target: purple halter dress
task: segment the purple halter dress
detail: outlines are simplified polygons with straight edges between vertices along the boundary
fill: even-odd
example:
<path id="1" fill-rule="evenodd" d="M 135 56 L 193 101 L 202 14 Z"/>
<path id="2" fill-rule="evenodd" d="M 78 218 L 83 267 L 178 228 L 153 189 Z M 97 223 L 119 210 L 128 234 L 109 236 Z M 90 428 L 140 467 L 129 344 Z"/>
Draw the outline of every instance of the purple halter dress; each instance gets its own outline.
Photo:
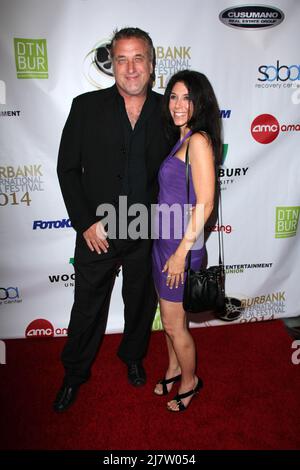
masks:
<path id="1" fill-rule="evenodd" d="M 176 204 L 180 205 L 181 209 L 181 214 L 183 214 L 183 208 L 187 203 L 186 178 L 186 167 L 185 162 L 176 157 L 176 153 L 183 142 L 190 134 L 189 132 L 182 141 L 178 142 L 172 150 L 169 156 L 165 159 L 160 168 L 158 177 L 160 189 L 158 199 L 158 205 L 159 211 L 156 209 L 154 228 L 155 226 L 155 238 L 153 243 L 152 258 L 153 277 L 158 296 L 163 299 L 174 302 L 182 302 L 183 296 L 183 285 L 180 283 L 178 288 L 171 289 L 166 285 L 167 277 L 167 272 L 162 272 L 163 267 L 168 259 L 176 250 L 182 239 L 185 229 L 183 221 L 183 216 L 177 215 L 170 218 L 169 236 L 166 237 L 166 230 L 163 226 L 163 215 L 164 211 L 163 206 L 167 212 L 169 206 Z M 202 265 L 205 253 L 205 245 L 200 249 L 192 249 L 191 254 L 191 266 L 193 270 L 198 270 Z M 191 173 L 191 169 L 189 166 L 190 178 L 190 204 L 195 205 L 196 201 L 196 197 L 193 185 Z M 178 226 L 182 233 L 178 233 Z M 181 218 L 180 222 L 177 218 Z"/>

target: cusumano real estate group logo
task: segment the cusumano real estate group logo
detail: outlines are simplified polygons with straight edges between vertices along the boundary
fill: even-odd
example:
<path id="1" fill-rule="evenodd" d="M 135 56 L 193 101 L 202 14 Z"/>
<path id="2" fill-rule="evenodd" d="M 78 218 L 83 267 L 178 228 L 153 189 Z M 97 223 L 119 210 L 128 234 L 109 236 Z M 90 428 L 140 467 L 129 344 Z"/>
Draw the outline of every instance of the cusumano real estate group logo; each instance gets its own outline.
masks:
<path id="1" fill-rule="evenodd" d="M 16 63 L 17 78 L 22 79 L 48 79 L 48 67 L 47 48 L 46 39 L 36 39 L 14 38 L 15 61 Z"/>
<path id="2" fill-rule="evenodd" d="M 274 27 L 280 24 L 284 19 L 285 15 L 281 10 L 270 5 L 240 5 L 227 8 L 220 13 L 219 16 L 220 21 L 227 26 L 242 29 L 258 29 Z"/>
<path id="3" fill-rule="evenodd" d="M 275 234 L 275 238 L 288 238 L 296 236 L 298 226 L 300 210 L 300 206 L 280 206 L 276 208 L 276 215 Z"/>

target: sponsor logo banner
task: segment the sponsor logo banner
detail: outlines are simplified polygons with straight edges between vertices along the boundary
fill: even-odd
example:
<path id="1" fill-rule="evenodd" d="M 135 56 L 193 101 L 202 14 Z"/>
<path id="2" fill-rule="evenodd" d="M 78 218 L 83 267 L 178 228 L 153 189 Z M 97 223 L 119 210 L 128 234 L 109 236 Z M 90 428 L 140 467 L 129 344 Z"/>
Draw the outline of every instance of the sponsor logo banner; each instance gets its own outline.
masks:
<path id="1" fill-rule="evenodd" d="M 51 284 L 55 285 L 59 284 L 60 285 L 64 285 L 64 287 L 74 287 L 75 283 L 75 273 L 69 274 L 66 273 L 62 274 L 52 274 L 48 276 L 49 280 Z"/>
<path id="2" fill-rule="evenodd" d="M 228 167 L 224 164 L 227 159 L 229 147 L 229 144 L 223 144 L 222 165 L 218 169 L 218 178 L 220 185 L 221 190 L 226 190 L 229 186 L 237 181 L 242 177 L 246 176 L 246 175 L 250 167 Z"/>
<path id="3" fill-rule="evenodd" d="M 27 327 L 25 331 L 25 336 L 29 338 L 41 338 L 59 336 L 67 336 L 67 328 L 54 328 L 51 322 L 45 319 L 40 318 L 32 321 Z"/>
<path id="4" fill-rule="evenodd" d="M 25 165 L 15 167 L 13 166 L 0 166 L 0 206 L 4 206 L 8 205 L 17 206 L 20 204 L 24 204 L 30 206 L 31 202 L 30 193 L 44 191 L 43 185 L 44 183 L 42 179 L 43 174 L 41 169 L 42 165 L 41 164 Z"/>
<path id="5" fill-rule="evenodd" d="M 258 88 L 296 88 L 300 86 L 300 64 L 292 64 L 288 65 L 280 63 L 277 59 L 276 63 L 259 65 L 258 70 L 259 74 L 257 78 L 258 84 L 257 82 L 255 86 Z"/>
<path id="6" fill-rule="evenodd" d="M 284 13 L 277 8 L 265 5 L 242 5 L 244 6 L 231 7 L 224 10 L 219 14 L 220 21 L 227 26 L 243 29 L 258 29 L 274 27 L 280 24 L 284 19 Z"/>
<path id="7" fill-rule="evenodd" d="M 299 217 L 300 210 L 300 206 L 280 206 L 276 208 L 276 215 L 275 234 L 275 238 L 287 238 L 295 236 L 297 232 Z"/>
<path id="8" fill-rule="evenodd" d="M 36 39 L 14 38 L 15 62 L 16 62 L 17 78 L 22 79 L 30 79 L 34 78 L 43 79 L 48 79 L 48 69 L 47 48 L 46 39 Z"/>
<path id="9" fill-rule="evenodd" d="M 300 131 L 300 124 L 282 124 L 281 126 L 277 119 L 273 115 L 269 114 L 261 114 L 254 119 L 251 125 L 251 133 L 253 138 L 259 143 L 264 144 L 268 144 L 274 141 L 278 136 L 280 131 L 285 133 L 288 132 L 296 132 Z"/>
<path id="10" fill-rule="evenodd" d="M 70 219 L 60 219 L 62 220 L 47 221 L 39 220 L 35 220 L 33 223 L 33 230 L 42 229 L 40 230 L 51 229 L 70 228 L 72 227 Z"/>
<path id="11" fill-rule="evenodd" d="M 246 299 L 242 299 L 243 317 L 240 322 L 256 321 L 267 320 L 272 319 L 278 316 L 281 317 L 286 313 L 286 304 L 285 291 L 280 291 L 282 292 L 270 293 L 268 294 Z"/>
<path id="12" fill-rule="evenodd" d="M 11 287 L 0 287 L 0 305 L 5 304 L 5 305 L 10 304 L 20 303 L 23 301 L 22 300 L 19 293 L 19 288 L 10 286 Z"/>
<path id="13" fill-rule="evenodd" d="M 155 84 L 157 89 L 165 89 L 169 78 L 176 73 L 181 70 L 187 69 L 191 69 L 191 46 L 179 45 L 181 46 L 173 46 L 169 45 L 167 46 L 158 46 L 155 48 L 156 54 L 156 80 Z"/>

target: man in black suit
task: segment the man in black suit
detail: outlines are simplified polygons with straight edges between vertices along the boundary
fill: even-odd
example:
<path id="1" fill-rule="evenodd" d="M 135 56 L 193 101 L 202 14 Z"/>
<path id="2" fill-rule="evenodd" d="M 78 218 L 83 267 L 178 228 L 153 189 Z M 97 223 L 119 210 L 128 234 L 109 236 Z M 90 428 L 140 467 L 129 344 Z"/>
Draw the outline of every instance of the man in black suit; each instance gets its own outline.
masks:
<path id="1" fill-rule="evenodd" d="M 58 175 L 63 196 L 72 224 L 77 233 L 74 262 L 76 276 L 75 287 L 75 297 L 68 329 L 68 338 L 62 353 L 62 360 L 65 370 L 65 377 L 54 402 L 54 410 L 58 412 L 64 411 L 74 402 L 79 388 L 90 376 L 90 369 L 105 331 L 111 293 L 118 270 L 122 265 L 123 281 L 122 293 L 124 302 L 124 330 L 118 354 L 128 367 L 128 379 L 133 386 L 141 386 L 147 381 L 142 362 L 146 352 L 157 301 L 151 274 L 151 239 L 135 239 L 118 234 L 110 238 L 109 229 L 101 223 L 101 218 L 96 215 L 98 206 L 105 203 L 113 205 L 118 215 L 128 223 L 127 215 L 119 212 L 119 196 L 126 196 L 128 206 L 139 202 L 147 207 L 156 202 L 158 187 L 157 176 L 159 167 L 168 150 L 163 134 L 161 120 L 161 96 L 150 89 L 154 74 L 154 50 L 152 41 L 148 34 L 138 28 L 124 28 L 114 34 L 110 48 L 116 84 L 107 89 L 86 93 L 75 98 L 62 134 L 58 160 Z"/>

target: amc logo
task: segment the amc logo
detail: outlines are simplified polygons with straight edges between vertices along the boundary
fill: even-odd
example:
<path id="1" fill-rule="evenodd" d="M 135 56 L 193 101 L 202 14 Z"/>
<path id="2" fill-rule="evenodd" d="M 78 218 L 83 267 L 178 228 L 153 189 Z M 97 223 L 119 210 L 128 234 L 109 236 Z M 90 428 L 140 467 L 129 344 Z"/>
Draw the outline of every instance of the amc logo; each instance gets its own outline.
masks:
<path id="1" fill-rule="evenodd" d="M 26 329 L 25 334 L 26 337 L 33 337 L 37 338 L 44 337 L 53 337 L 54 335 L 54 328 L 52 324 L 47 320 L 43 319 L 36 319 L 29 324 Z"/>
<path id="2" fill-rule="evenodd" d="M 254 119 L 252 123 L 251 128 L 252 137 L 258 142 L 262 144 L 267 144 L 275 140 L 278 135 L 280 131 L 280 127 L 279 123 L 275 117 L 269 114 L 261 114 Z"/>

